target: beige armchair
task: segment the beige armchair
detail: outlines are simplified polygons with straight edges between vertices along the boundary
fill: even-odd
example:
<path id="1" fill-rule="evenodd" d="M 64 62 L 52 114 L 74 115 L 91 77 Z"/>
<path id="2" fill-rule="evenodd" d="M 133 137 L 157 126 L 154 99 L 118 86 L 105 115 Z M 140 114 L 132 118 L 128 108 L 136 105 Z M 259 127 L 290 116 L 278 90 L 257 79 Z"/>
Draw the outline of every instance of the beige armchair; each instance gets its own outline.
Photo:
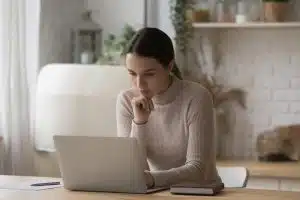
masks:
<path id="1" fill-rule="evenodd" d="M 36 97 L 36 110 L 35 133 L 35 146 L 38 151 L 43 151 L 50 152 L 54 151 L 53 134 L 61 134 L 115 136 L 117 135 L 116 128 L 116 111 L 115 107 L 117 94 L 122 90 L 130 87 L 130 79 L 124 66 L 108 66 L 90 65 L 68 64 L 51 64 L 44 67 L 39 74 Z"/>

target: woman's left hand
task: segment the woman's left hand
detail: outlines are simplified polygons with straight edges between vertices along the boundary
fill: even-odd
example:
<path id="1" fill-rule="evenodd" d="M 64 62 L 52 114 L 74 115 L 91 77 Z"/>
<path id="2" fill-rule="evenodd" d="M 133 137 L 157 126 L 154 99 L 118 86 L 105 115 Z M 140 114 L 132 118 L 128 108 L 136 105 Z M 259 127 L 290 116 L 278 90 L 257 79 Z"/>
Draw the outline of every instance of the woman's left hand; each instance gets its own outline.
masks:
<path id="1" fill-rule="evenodd" d="M 144 170 L 144 172 L 146 183 L 148 189 L 153 187 L 154 185 L 154 179 L 150 172 L 146 170 L 145 172 Z"/>

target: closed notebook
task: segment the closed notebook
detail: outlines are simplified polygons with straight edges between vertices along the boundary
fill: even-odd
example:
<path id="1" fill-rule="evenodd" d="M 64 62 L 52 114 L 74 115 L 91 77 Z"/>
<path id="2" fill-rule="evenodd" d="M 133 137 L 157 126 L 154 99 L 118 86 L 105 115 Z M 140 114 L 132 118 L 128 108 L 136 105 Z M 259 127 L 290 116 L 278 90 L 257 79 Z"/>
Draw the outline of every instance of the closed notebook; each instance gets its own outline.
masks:
<path id="1" fill-rule="evenodd" d="M 224 184 L 222 182 L 220 183 L 216 183 L 210 184 L 204 185 L 206 184 L 190 183 L 185 183 L 173 185 L 171 186 L 170 191 L 173 194 L 178 194 L 203 195 L 215 195 L 221 192 L 224 188 Z"/>

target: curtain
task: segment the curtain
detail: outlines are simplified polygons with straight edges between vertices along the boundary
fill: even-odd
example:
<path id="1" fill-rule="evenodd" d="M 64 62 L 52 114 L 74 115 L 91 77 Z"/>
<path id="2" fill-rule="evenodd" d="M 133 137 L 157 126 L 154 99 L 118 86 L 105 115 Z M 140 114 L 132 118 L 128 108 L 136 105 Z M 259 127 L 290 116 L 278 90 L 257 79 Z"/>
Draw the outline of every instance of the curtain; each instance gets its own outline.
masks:
<path id="1" fill-rule="evenodd" d="M 0 155 L 1 169 L 0 174 L 27 175 L 34 175 L 34 152 L 32 136 L 34 117 L 34 93 L 36 78 L 38 70 L 38 52 L 39 0 L 1 0 L 0 3 L 0 135 L 4 138 L 1 144 Z"/>

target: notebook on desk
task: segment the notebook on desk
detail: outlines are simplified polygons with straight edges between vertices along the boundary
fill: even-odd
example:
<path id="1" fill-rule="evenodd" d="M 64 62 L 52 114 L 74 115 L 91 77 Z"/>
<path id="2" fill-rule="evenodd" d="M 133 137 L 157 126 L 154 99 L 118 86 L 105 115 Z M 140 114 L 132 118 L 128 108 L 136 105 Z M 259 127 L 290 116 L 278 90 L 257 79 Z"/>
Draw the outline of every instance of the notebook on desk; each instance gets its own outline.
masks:
<path id="1" fill-rule="evenodd" d="M 205 184 L 189 183 L 181 183 L 183 184 L 179 184 L 173 185 L 171 186 L 170 191 L 173 194 L 183 194 L 200 195 L 216 195 L 220 193 L 224 188 L 224 184 L 222 183 Z"/>
<path id="2" fill-rule="evenodd" d="M 146 194 L 163 190 L 170 188 L 159 188 L 147 189 L 144 173 L 146 160 L 145 156 L 141 155 L 136 138 L 114 137 L 86 136 L 62 135 L 55 135 L 53 138 L 58 157 L 59 165 L 63 182 L 64 188 L 71 190 L 101 192 L 137 193 L 142 193 Z"/>

